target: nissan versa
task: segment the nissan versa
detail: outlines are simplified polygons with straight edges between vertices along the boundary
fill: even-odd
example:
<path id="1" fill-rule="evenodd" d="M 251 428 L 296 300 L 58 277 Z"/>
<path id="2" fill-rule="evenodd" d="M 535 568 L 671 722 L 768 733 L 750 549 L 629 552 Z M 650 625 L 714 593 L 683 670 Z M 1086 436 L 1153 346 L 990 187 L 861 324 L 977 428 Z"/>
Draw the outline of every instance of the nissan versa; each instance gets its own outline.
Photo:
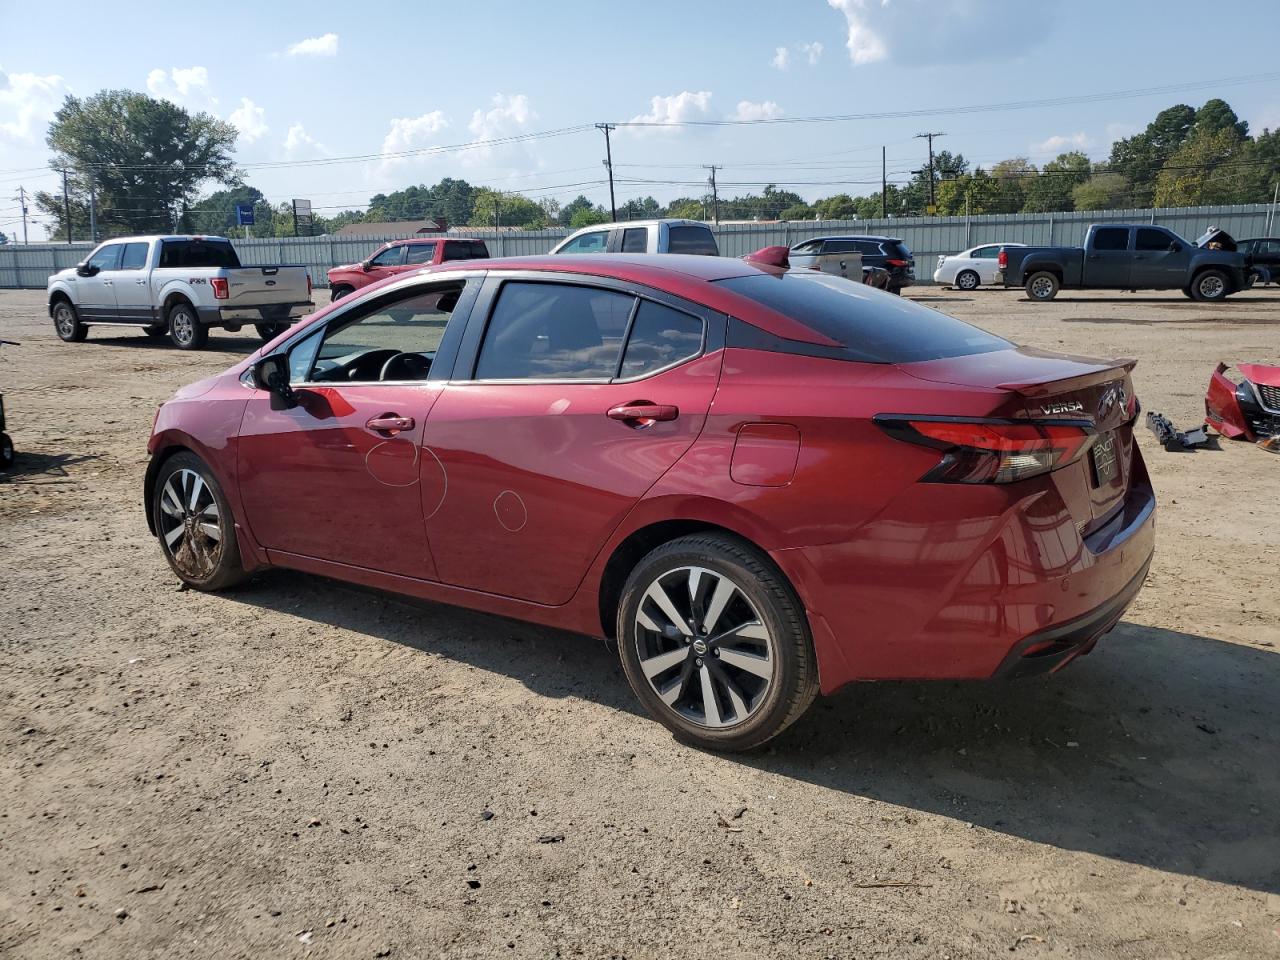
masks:
<path id="1" fill-rule="evenodd" d="M 609 254 L 458 262 L 377 283 L 314 314 L 223 374 L 187 386 L 158 409 L 144 491 L 149 523 L 177 577 L 198 590 L 226 589 L 259 567 L 287 567 L 616 640 L 630 686 L 647 709 L 683 739 L 715 749 L 748 749 L 780 733 L 822 693 L 858 679 L 1015 677 L 1055 670 L 1090 649 L 1116 623 L 1142 584 L 1153 553 L 1155 497 L 1132 431 L 1138 409 L 1127 361 L 1092 360 L 1023 348 L 931 309 L 837 277 L 726 258 Z"/>

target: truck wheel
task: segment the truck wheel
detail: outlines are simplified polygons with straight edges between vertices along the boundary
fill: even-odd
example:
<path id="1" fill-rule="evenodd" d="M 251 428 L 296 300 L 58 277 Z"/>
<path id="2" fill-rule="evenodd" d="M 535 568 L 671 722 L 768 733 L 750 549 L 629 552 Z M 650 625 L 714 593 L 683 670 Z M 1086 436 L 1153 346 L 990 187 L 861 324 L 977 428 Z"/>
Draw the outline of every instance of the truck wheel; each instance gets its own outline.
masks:
<path id="1" fill-rule="evenodd" d="M 144 331 L 149 338 L 160 340 L 168 335 L 168 326 L 165 324 L 151 324 L 144 327 Z"/>
<path id="2" fill-rule="evenodd" d="M 331 302 L 335 302 L 342 298 L 347 296 L 354 292 L 354 287 L 338 285 L 331 289 Z"/>
<path id="3" fill-rule="evenodd" d="M 1046 302 L 1055 298 L 1060 288 L 1059 280 L 1055 275 L 1046 271 L 1041 271 L 1034 274 L 1026 281 L 1025 289 L 1029 298 L 1036 301 Z"/>
<path id="4" fill-rule="evenodd" d="M 1182 289 L 1183 295 L 1190 299 L 1196 299 L 1190 286 L 1183 288 Z"/>
<path id="5" fill-rule="evenodd" d="M 183 350 L 200 350 L 207 344 L 208 328 L 200 323 L 193 307 L 184 302 L 178 302 L 170 310 L 168 316 L 169 335 L 174 345 Z"/>
<path id="6" fill-rule="evenodd" d="M 1201 301 L 1215 301 L 1224 299 L 1231 292 L 1227 275 L 1221 271 L 1211 269 L 1203 272 L 1196 277 L 1192 285 L 1192 292 L 1195 299 Z"/>
<path id="7" fill-rule="evenodd" d="M 53 320 L 57 337 L 66 342 L 83 342 L 87 335 L 87 327 L 79 320 L 77 312 L 72 304 L 64 299 L 59 299 L 53 309 Z"/>
<path id="8" fill-rule="evenodd" d="M 269 342 L 289 327 L 289 324 L 279 323 L 260 323 L 255 325 L 255 329 L 263 342 Z"/>
<path id="9" fill-rule="evenodd" d="M 980 277 L 974 270 L 963 270 L 957 276 L 955 282 L 956 288 L 963 291 L 972 291 L 978 288 L 980 284 Z"/>

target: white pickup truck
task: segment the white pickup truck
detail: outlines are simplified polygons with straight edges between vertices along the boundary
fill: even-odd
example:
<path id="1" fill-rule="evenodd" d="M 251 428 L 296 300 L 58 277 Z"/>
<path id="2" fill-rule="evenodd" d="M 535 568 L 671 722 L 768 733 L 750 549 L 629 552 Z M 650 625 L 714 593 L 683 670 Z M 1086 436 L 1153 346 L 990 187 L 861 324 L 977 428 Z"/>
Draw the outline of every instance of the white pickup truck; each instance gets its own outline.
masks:
<path id="1" fill-rule="evenodd" d="M 264 341 L 272 339 L 311 307 L 311 281 L 305 266 L 270 266 L 242 267 L 232 244 L 226 238 L 206 236 L 149 236 L 112 239 L 100 245 L 81 263 L 50 276 L 48 283 L 48 308 L 58 336 L 67 343 L 84 341 L 89 325 L 107 324 L 140 326 L 153 338 L 169 337 L 179 349 L 200 349 L 205 345 L 211 326 L 238 332 L 245 323 L 253 324 Z"/>

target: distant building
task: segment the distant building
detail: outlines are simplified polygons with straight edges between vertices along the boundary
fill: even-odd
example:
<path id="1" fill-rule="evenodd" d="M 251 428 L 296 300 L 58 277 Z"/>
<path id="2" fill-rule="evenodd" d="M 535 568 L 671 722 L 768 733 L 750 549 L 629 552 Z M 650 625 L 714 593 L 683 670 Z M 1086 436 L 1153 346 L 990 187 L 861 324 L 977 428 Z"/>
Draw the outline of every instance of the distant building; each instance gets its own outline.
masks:
<path id="1" fill-rule="evenodd" d="M 443 217 L 426 220 L 387 221 L 375 222 L 361 222 L 347 224 L 338 229 L 334 235 L 342 237 L 363 236 L 383 237 L 388 236 L 400 236 L 404 237 L 434 235 L 446 232 L 449 224 Z"/>

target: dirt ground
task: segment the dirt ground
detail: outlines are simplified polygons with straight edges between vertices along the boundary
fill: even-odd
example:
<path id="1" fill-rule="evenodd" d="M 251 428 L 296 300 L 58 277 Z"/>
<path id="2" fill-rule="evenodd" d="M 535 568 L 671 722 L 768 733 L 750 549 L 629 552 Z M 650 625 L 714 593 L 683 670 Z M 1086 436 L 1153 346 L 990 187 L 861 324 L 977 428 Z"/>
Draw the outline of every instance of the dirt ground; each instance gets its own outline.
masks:
<path id="1" fill-rule="evenodd" d="M 685 748 L 637 710 L 614 653 L 592 640 L 276 571 L 222 596 L 180 591 L 145 526 L 139 500 L 153 409 L 178 386 L 225 367 L 257 346 L 249 336 L 215 333 L 207 353 L 185 354 L 130 331 L 97 327 L 80 346 L 56 341 L 39 292 L 0 292 L 0 336 L 22 344 L 0 349 L 0 381 L 20 462 L 0 486 L 0 949 L 5 957 L 943 957 L 1280 958 L 1280 561 L 1280 458 L 1240 442 L 1185 455 L 1163 452 L 1144 428 L 1138 433 L 1160 495 L 1157 556 L 1145 591 L 1097 651 L 1057 676 L 1008 684 L 890 683 L 846 687 L 758 755 L 718 756 Z M 918 288 L 911 296 L 1023 343 L 1073 352 L 1141 358 L 1134 376 L 1143 405 L 1192 427 L 1216 360 L 1280 359 L 1280 289 L 1264 289 L 1209 307 L 1172 295 L 1068 295 L 1043 306 L 1011 292 Z"/>

